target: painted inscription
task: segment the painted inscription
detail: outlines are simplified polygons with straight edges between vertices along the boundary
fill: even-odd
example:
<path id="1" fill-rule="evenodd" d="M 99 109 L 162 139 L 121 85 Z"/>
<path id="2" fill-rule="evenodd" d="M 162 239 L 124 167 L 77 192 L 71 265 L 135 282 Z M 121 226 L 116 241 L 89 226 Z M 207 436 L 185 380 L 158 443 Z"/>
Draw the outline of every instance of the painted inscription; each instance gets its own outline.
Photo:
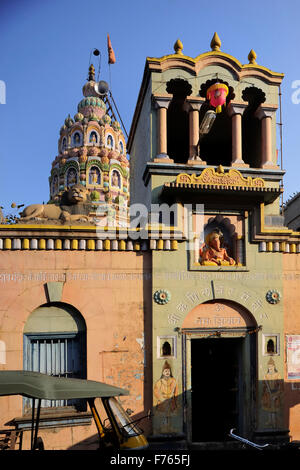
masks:
<path id="1" fill-rule="evenodd" d="M 197 326 L 206 328 L 215 327 L 229 327 L 233 326 L 237 327 L 245 325 L 242 321 L 241 317 L 219 317 L 215 316 L 213 317 L 197 317 L 196 322 Z"/>
<path id="2" fill-rule="evenodd" d="M 264 308 L 263 300 L 257 297 L 254 297 L 254 294 L 247 291 L 240 292 L 236 287 L 229 287 L 222 285 L 216 285 L 212 283 L 212 285 L 203 288 L 198 291 L 187 291 L 181 302 L 178 303 L 173 312 L 168 315 L 168 323 L 175 326 L 181 323 L 190 310 L 197 305 L 208 300 L 212 300 L 217 297 L 235 300 L 235 301 L 244 305 L 251 313 L 255 314 L 256 318 L 261 320 L 269 318 Z M 216 311 L 219 312 L 224 309 L 224 305 L 221 303 L 216 303 L 215 306 Z M 222 320 L 218 320 L 218 324 L 212 324 L 209 326 L 221 326 Z M 205 322 L 205 319 L 201 319 L 201 322 Z M 235 326 L 240 326 L 242 325 L 235 324 Z M 230 320 L 234 323 L 235 320 Z M 231 324 L 227 326 L 233 326 Z"/>

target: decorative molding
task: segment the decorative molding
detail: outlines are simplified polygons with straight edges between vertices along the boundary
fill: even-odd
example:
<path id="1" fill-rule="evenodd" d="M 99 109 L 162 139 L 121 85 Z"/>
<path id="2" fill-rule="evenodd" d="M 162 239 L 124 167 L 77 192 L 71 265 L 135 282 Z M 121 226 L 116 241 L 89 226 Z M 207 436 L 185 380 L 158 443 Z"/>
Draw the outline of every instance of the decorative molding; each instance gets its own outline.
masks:
<path id="1" fill-rule="evenodd" d="M 129 239 L 125 239 L 121 237 L 115 236 L 117 238 L 108 238 L 100 239 L 89 238 L 85 239 L 81 238 L 76 239 L 72 238 L 67 239 L 63 237 L 63 238 L 22 238 L 22 239 L 13 237 L 11 238 L 0 239 L 0 250 L 8 251 L 9 250 L 17 251 L 30 250 L 42 250 L 51 251 L 55 250 L 72 251 L 145 251 L 152 250 L 175 251 L 178 249 L 177 240 L 161 238 L 161 235 L 158 239 L 142 240 L 137 239 L 133 241 Z"/>
<path id="2" fill-rule="evenodd" d="M 153 297 L 155 302 L 161 305 L 165 305 L 166 304 L 170 301 L 171 297 L 171 295 L 169 291 L 164 289 L 160 289 L 162 290 L 158 290 L 155 292 Z"/>
<path id="3" fill-rule="evenodd" d="M 280 292 L 274 289 L 273 290 L 269 290 L 266 294 L 266 300 L 271 304 L 275 304 L 279 303 L 281 299 L 281 295 Z"/>
<path id="4" fill-rule="evenodd" d="M 176 184 L 188 184 L 213 185 L 229 187 L 243 187 L 260 188 L 265 187 L 265 181 L 261 178 L 253 178 L 249 176 L 247 178 L 243 177 L 239 171 L 235 169 L 231 169 L 226 173 L 221 165 L 217 168 L 217 172 L 214 168 L 208 168 L 204 169 L 200 175 L 193 174 L 189 175 L 185 173 L 179 174 L 176 179 Z"/>
<path id="5" fill-rule="evenodd" d="M 52 282 L 47 282 L 46 284 L 49 301 L 50 302 L 60 302 L 62 298 L 62 294 L 64 283 L 60 281 L 56 282 L 54 281 Z"/>

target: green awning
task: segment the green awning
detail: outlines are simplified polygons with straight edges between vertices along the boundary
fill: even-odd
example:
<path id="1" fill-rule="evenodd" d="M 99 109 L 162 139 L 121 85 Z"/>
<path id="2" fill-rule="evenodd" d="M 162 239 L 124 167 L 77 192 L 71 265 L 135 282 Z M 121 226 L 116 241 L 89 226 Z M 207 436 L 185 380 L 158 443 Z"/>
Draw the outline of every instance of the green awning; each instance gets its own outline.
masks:
<path id="1" fill-rule="evenodd" d="M 111 385 L 95 381 L 89 380 L 70 378 L 59 378 L 36 372 L 24 371 L 0 371 L 0 396 L 9 395 L 20 395 L 32 398 L 51 400 L 85 398 L 108 397 L 124 395 L 129 395 L 128 391 Z"/>

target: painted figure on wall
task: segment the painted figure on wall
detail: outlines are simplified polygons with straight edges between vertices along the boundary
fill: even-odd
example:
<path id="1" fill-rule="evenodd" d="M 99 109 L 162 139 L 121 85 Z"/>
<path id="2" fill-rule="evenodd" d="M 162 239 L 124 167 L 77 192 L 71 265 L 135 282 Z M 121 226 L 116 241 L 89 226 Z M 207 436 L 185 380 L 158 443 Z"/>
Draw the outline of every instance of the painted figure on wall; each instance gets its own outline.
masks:
<path id="1" fill-rule="evenodd" d="M 115 170 L 112 172 L 111 181 L 111 185 L 116 187 L 120 187 L 121 186 L 120 181 L 120 177 L 119 173 Z"/>
<path id="2" fill-rule="evenodd" d="M 215 229 L 206 236 L 205 240 L 205 244 L 200 250 L 200 261 L 201 265 L 223 265 L 227 266 L 236 264 L 235 260 L 229 256 L 226 249 L 222 246 L 222 242 L 223 234 L 219 229 Z"/>
<path id="3" fill-rule="evenodd" d="M 89 141 L 90 143 L 95 144 L 98 142 L 98 137 L 96 132 L 94 131 L 93 130 L 90 134 Z"/>
<path id="4" fill-rule="evenodd" d="M 56 175 L 54 175 L 52 182 L 52 194 L 55 194 L 58 190 L 58 176 Z"/>
<path id="5" fill-rule="evenodd" d="M 96 167 L 94 166 L 90 168 L 89 175 L 89 184 L 93 184 L 98 185 L 100 184 L 100 170 Z"/>
<path id="6" fill-rule="evenodd" d="M 107 147 L 108 147 L 112 149 L 113 147 L 113 139 L 111 135 L 108 135 L 107 138 Z"/>
<path id="7" fill-rule="evenodd" d="M 267 426 L 276 427 L 277 423 L 277 417 L 278 413 L 281 409 L 282 400 L 283 394 L 283 381 L 280 376 L 276 368 L 273 358 L 270 358 L 268 362 L 268 370 L 264 376 L 262 398 L 262 407 L 264 411 L 268 412 L 268 418 L 266 424 Z"/>
<path id="8" fill-rule="evenodd" d="M 177 410 L 177 405 L 178 387 L 176 379 L 173 377 L 171 368 L 168 362 L 166 360 L 163 366 L 162 374 L 159 380 L 155 383 L 154 388 L 154 394 L 156 405 L 156 410 L 161 413 L 168 415 L 173 413 Z"/>
<path id="9" fill-rule="evenodd" d="M 69 187 L 77 183 L 77 173 L 75 169 L 74 168 L 70 168 L 67 174 L 67 178 L 66 183 L 67 187 Z"/>
<path id="10" fill-rule="evenodd" d="M 76 147 L 80 146 L 80 140 L 81 142 L 80 135 L 77 131 L 74 135 L 73 141 L 75 146 Z"/>

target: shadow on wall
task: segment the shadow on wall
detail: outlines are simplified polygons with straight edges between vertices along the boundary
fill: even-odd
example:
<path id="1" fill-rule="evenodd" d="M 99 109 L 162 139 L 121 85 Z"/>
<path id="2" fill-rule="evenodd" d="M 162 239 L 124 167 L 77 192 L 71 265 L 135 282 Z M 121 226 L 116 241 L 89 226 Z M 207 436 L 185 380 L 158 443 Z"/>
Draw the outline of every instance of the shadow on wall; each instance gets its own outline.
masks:
<path id="1" fill-rule="evenodd" d="M 172 396 L 167 399 L 159 400 L 159 380 L 154 386 L 154 398 L 157 404 L 152 408 L 150 420 L 147 416 L 147 412 L 131 415 L 130 418 L 147 437 L 151 448 L 155 448 L 158 442 L 166 440 L 168 449 L 178 449 L 187 438 L 187 431 L 192 437 L 192 442 L 215 442 L 224 443 L 235 442 L 238 446 L 238 442 L 229 436 L 230 429 L 235 429 L 235 434 L 260 444 L 264 443 L 273 444 L 287 444 L 289 440 L 299 440 L 299 436 L 289 436 L 290 416 L 291 408 L 300 405 L 300 382 L 285 382 L 277 377 L 258 382 L 255 397 L 252 402 L 251 409 L 243 410 L 244 418 L 248 415 L 247 433 L 241 429 L 241 414 L 239 410 L 240 395 L 237 390 L 232 390 L 226 383 L 220 384 L 218 390 L 213 390 L 209 387 L 196 387 L 182 395 L 174 393 L 175 388 L 171 387 L 169 391 Z M 96 434 L 68 448 L 68 450 L 90 450 L 97 449 L 99 445 L 98 437 Z M 187 415 L 187 407 L 191 405 L 191 420 Z M 154 435 L 149 434 L 152 425 Z M 184 423 L 182 428 L 182 419 L 184 415 Z"/>
<path id="2" fill-rule="evenodd" d="M 137 425 L 137 431 L 145 435 L 149 434 L 149 426 L 151 426 L 151 417 L 149 413 L 149 415 L 143 411 L 143 412 L 132 415 L 130 415 L 130 420 L 132 423 Z M 95 450 L 99 449 L 99 439 L 98 434 L 94 434 L 94 435 L 71 446 L 66 449 L 68 450 Z M 108 431 L 112 429 L 110 427 L 106 427 L 106 424 L 103 419 L 104 426 Z M 131 427 L 130 425 L 127 429 Z M 126 431 L 124 434 L 126 435 Z"/>

